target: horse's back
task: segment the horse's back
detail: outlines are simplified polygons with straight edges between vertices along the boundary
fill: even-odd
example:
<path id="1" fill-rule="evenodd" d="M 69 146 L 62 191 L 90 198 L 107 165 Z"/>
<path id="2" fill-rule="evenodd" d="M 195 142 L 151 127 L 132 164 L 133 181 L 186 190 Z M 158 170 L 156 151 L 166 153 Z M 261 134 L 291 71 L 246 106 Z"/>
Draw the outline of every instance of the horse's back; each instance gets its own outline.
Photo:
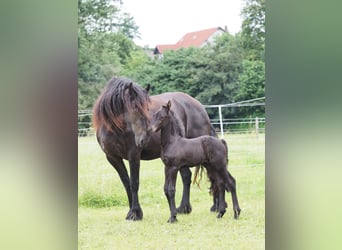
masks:
<path id="1" fill-rule="evenodd" d="M 155 103 L 156 111 L 161 105 L 165 105 L 166 102 L 170 100 L 172 104 L 171 107 L 183 123 L 187 138 L 195 138 L 203 135 L 207 135 L 216 136 L 215 132 L 211 126 L 209 117 L 204 107 L 199 101 L 192 97 L 187 94 L 180 92 L 169 92 L 154 96 L 151 96 L 152 104 Z"/>

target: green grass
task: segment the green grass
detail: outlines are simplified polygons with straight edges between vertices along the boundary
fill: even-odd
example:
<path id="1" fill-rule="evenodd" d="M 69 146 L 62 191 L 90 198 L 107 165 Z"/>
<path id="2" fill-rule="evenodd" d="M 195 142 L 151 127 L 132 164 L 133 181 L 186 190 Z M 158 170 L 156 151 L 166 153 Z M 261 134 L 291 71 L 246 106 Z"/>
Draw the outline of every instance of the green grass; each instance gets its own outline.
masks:
<path id="1" fill-rule="evenodd" d="M 141 161 L 139 198 L 144 214 L 143 220 L 138 222 L 126 221 L 125 217 L 128 211 L 128 204 L 126 194 L 117 173 L 106 160 L 104 155 L 94 138 L 79 138 L 79 145 L 79 222 L 78 230 L 79 240 L 78 245 L 79 249 L 265 249 L 265 194 L 264 135 L 244 134 L 226 136 L 229 149 L 229 170 L 236 179 L 239 202 L 242 210 L 239 220 L 233 220 L 231 196 L 227 192 L 226 197 L 228 205 L 227 211 L 222 219 L 217 219 L 215 213 L 210 213 L 209 209 L 212 204 L 212 198 L 208 193 L 209 184 L 204 176 L 199 187 L 195 185 L 191 187 L 191 202 L 193 209 L 192 213 L 188 215 L 178 215 L 178 223 L 170 224 L 166 222 L 169 217 L 169 210 L 166 198 L 163 192 L 164 172 L 161 160 Z M 182 185 L 179 175 L 177 181 L 176 202 L 178 206 L 181 198 Z"/>

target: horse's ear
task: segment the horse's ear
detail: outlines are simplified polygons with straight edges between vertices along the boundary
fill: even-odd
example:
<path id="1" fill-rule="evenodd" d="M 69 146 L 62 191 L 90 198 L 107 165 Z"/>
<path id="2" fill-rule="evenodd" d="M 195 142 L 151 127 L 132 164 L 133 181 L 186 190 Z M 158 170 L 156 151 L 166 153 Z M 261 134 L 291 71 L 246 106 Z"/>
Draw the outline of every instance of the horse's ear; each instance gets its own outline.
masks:
<path id="1" fill-rule="evenodd" d="M 166 107 L 167 107 L 168 111 L 170 110 L 171 106 L 171 101 L 169 100 Z"/>
<path id="2" fill-rule="evenodd" d="M 130 92 L 131 91 L 133 90 L 133 82 L 130 82 L 128 87 Z"/>
<path id="3" fill-rule="evenodd" d="M 129 96 L 134 97 L 136 93 L 133 86 L 133 82 L 130 82 L 126 88 L 124 89 L 128 89 L 128 92 Z"/>
<path id="4" fill-rule="evenodd" d="M 147 84 L 146 88 L 145 89 L 148 93 L 150 90 L 150 84 Z"/>

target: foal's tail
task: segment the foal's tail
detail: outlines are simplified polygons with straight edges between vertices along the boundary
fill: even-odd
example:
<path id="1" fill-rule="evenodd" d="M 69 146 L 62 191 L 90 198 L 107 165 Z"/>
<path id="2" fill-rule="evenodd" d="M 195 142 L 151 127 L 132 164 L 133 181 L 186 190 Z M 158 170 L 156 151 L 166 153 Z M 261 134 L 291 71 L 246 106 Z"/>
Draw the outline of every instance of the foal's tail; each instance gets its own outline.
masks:
<path id="1" fill-rule="evenodd" d="M 218 138 L 218 136 L 214 127 L 211 123 L 210 125 L 210 130 L 209 135 L 214 137 Z"/>
<path id="2" fill-rule="evenodd" d="M 221 141 L 225 147 L 226 153 L 227 156 L 228 154 L 228 146 L 225 140 L 223 139 L 221 139 Z"/>

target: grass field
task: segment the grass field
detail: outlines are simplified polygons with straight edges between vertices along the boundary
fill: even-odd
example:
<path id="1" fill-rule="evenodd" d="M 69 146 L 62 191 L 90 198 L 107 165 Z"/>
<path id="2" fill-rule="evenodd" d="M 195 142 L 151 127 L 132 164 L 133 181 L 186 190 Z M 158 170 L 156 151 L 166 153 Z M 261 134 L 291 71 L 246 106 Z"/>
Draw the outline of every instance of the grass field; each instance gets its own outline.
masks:
<path id="1" fill-rule="evenodd" d="M 229 147 L 229 170 L 236 180 L 237 184 L 237 193 L 242 211 L 239 220 L 233 220 L 231 196 L 227 192 L 226 197 L 228 205 L 227 211 L 222 219 L 217 219 L 215 213 L 210 213 L 209 209 L 212 204 L 212 198 L 208 193 L 209 184 L 204 176 L 198 188 L 195 184 L 191 188 L 191 195 L 192 213 L 188 215 L 178 215 L 178 222 L 172 225 L 166 222 L 169 217 L 169 209 L 163 190 L 164 172 L 161 160 L 141 161 L 139 198 L 144 214 L 143 220 L 138 222 L 126 221 L 125 217 L 128 211 L 128 202 L 124 189 L 116 172 L 109 164 L 93 137 L 79 138 L 79 177 L 78 191 L 79 195 L 78 228 L 78 249 L 85 249 L 265 249 L 265 182 L 264 135 L 244 134 L 237 135 L 227 135 L 226 139 Z M 178 206 L 181 196 L 182 187 L 180 175 L 177 180 L 176 202 Z"/>

